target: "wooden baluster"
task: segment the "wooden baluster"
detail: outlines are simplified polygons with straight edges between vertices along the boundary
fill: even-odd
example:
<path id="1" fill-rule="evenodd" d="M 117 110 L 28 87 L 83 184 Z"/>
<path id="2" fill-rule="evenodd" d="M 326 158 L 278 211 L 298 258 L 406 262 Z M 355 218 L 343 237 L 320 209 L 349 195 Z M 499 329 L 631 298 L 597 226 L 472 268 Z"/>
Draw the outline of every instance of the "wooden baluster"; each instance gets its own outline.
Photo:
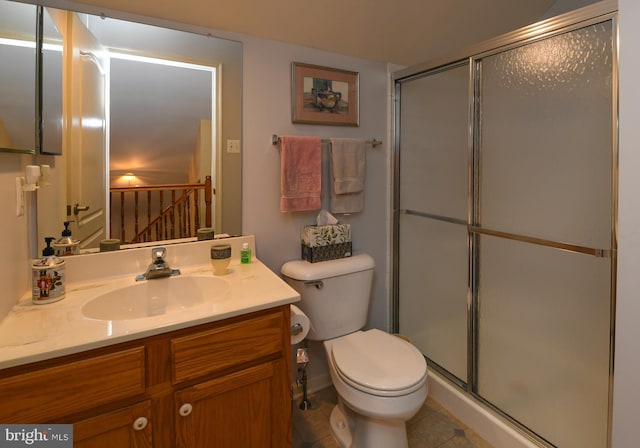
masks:
<path id="1" fill-rule="evenodd" d="M 162 219 L 158 219 L 160 220 L 156 221 L 155 230 L 155 241 L 159 241 L 162 240 L 161 235 Z M 160 199 L 162 197 L 162 193 L 160 190 L 159 195 Z"/>
<path id="2" fill-rule="evenodd" d="M 177 239 L 182 237 L 183 227 L 183 216 L 182 201 L 180 201 L 180 202 L 176 204 L 176 235 Z"/>
<path id="3" fill-rule="evenodd" d="M 175 239 L 175 231 L 176 225 L 175 208 L 176 204 L 175 197 L 175 190 L 171 190 L 171 210 L 170 217 L 171 225 L 171 229 L 170 236 L 171 234 L 171 239 Z"/>
<path id="4" fill-rule="evenodd" d="M 188 194 L 186 200 L 186 218 L 187 232 L 186 236 L 190 237 L 195 235 L 194 231 L 193 233 L 192 231 L 191 216 L 191 198 L 192 192 L 195 190 L 191 189 Z"/>
<path id="5" fill-rule="evenodd" d="M 160 226 L 160 232 L 158 240 L 166 239 L 166 217 L 159 220 Z M 164 191 L 160 190 L 159 216 L 161 216 L 163 207 L 164 195 Z"/>
<path id="6" fill-rule="evenodd" d="M 200 187 L 194 189 L 194 234 L 200 227 L 199 204 L 199 193 Z"/>
<path id="7" fill-rule="evenodd" d="M 188 190 L 183 190 L 183 192 L 182 196 L 183 200 L 181 206 L 181 215 L 182 213 L 181 220 L 181 232 L 183 237 L 187 236 L 186 229 L 186 225 L 187 207 L 186 198 L 188 194 Z"/>
<path id="8" fill-rule="evenodd" d="M 134 240 L 136 240 L 131 242 L 139 242 L 137 236 L 139 232 L 139 192 L 135 190 L 134 195 Z"/>
<path id="9" fill-rule="evenodd" d="M 152 241 L 151 216 L 151 190 L 147 190 L 147 200 L 146 204 L 147 210 L 147 227 L 146 240 L 147 242 Z"/>
<path id="10" fill-rule="evenodd" d="M 181 202 L 180 209 L 180 218 L 181 226 L 180 231 L 181 235 L 179 236 L 183 237 L 187 236 L 186 231 L 186 203 L 185 199 L 187 194 L 188 194 L 187 190 L 183 190 L 182 195 L 183 201 Z"/>
<path id="11" fill-rule="evenodd" d="M 185 193 L 185 197 L 183 210 L 184 218 L 183 216 L 184 226 L 184 236 L 187 237 L 191 236 L 190 232 L 189 215 L 190 217 L 189 204 L 190 190 L 186 190 Z"/>

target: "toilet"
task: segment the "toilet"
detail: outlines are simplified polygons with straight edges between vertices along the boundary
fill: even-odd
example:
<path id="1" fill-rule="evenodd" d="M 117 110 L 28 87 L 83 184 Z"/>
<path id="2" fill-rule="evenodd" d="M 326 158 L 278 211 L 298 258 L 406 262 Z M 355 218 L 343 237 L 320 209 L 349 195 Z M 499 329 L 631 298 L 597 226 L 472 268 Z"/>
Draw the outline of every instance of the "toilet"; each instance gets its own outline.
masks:
<path id="1" fill-rule="evenodd" d="M 342 448 L 407 448 L 406 421 L 413 417 L 422 406 L 427 396 L 427 367 L 424 355 L 411 344 L 400 338 L 377 329 L 363 331 L 367 318 L 375 263 L 372 257 L 366 254 L 359 254 L 351 257 L 316 263 L 298 260 L 285 263 L 280 270 L 284 278 L 301 296 L 301 301 L 296 305 L 309 317 L 310 327 L 307 339 L 323 341 L 330 375 L 338 396 L 338 403 L 331 412 L 330 425 L 334 436 Z"/>

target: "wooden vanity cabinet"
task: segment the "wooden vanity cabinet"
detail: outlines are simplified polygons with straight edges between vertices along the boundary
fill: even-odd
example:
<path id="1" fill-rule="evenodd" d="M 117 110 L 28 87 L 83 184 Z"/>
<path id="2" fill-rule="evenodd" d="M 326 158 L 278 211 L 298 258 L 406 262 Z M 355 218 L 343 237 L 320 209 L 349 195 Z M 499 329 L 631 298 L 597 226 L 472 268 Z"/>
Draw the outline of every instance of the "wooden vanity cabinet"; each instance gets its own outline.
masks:
<path id="1" fill-rule="evenodd" d="M 74 423 L 74 446 L 83 448 L 118 447 L 154 447 L 285 448 L 291 446 L 290 357 L 289 331 L 290 321 L 289 306 L 285 305 L 236 317 L 72 355 L 0 371 L 0 394 L 3 404 L 0 408 L 0 423 Z"/>
<path id="2" fill-rule="evenodd" d="M 106 448 L 125 447 L 148 448 L 153 447 L 152 438 L 152 429 L 151 400 L 146 400 L 140 403 L 80 421 L 74 423 L 74 448 Z"/>
<path id="3" fill-rule="evenodd" d="M 178 416 L 176 422 L 177 448 L 198 447 L 234 447 L 259 448 L 267 446 L 279 447 L 280 440 L 284 440 L 280 431 L 274 431 L 274 422 L 285 422 L 278 417 L 278 403 L 272 392 L 277 389 L 279 361 L 271 361 L 183 389 L 175 394 L 176 406 Z"/>
<path id="4" fill-rule="evenodd" d="M 248 316 L 241 320 L 207 330 L 171 338 L 172 370 L 172 381 L 178 387 L 175 393 L 176 427 L 176 447 L 241 447 L 245 448 L 282 447 L 290 446 L 290 409 L 289 374 L 290 370 L 289 327 L 290 311 L 288 305 L 279 311 Z"/>

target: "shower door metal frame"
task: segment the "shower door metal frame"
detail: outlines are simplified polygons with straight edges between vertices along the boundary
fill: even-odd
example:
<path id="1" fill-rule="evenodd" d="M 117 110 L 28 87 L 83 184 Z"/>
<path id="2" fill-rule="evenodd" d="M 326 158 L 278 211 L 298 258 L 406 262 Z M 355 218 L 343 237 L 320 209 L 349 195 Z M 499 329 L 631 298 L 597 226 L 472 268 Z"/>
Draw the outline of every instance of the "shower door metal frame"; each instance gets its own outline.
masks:
<path id="1" fill-rule="evenodd" d="M 610 285 L 610 319 L 607 447 L 611 446 L 615 312 L 617 256 L 618 174 L 618 34 L 617 1 L 607 0 L 523 28 L 479 44 L 463 52 L 405 69 L 394 74 L 393 168 L 392 277 L 392 293 L 393 331 L 399 332 L 399 240 L 400 215 L 404 214 L 421 216 L 425 218 L 467 226 L 467 237 L 469 257 L 467 299 L 467 379 L 462 381 L 431 360 L 429 365 L 473 399 L 488 407 L 501 416 L 516 430 L 529 439 L 542 446 L 554 446 L 477 394 L 478 366 L 478 330 L 477 326 L 478 308 L 478 242 L 480 235 L 490 235 L 600 257 L 611 258 Z M 613 58 L 612 65 L 612 112 L 611 235 L 611 250 L 579 246 L 492 230 L 479 226 L 479 161 L 480 139 L 479 132 L 481 121 L 479 90 L 481 75 L 480 65 L 483 58 L 551 37 L 607 21 L 611 21 Z M 456 68 L 468 64 L 469 70 L 468 201 L 468 222 L 411 210 L 400 210 L 400 167 L 401 89 L 402 83 Z"/>

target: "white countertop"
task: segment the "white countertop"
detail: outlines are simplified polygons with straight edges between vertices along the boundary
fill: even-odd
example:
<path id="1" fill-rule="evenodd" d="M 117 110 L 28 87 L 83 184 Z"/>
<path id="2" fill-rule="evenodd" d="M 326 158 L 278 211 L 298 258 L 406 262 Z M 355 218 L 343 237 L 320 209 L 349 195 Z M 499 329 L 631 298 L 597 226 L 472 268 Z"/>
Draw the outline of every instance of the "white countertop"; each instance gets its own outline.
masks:
<path id="1" fill-rule="evenodd" d="M 30 295 L 22 298 L 19 302 L 0 323 L 0 369 L 84 351 L 240 315 L 299 301 L 301 296 L 255 257 L 250 264 L 241 264 L 234 250 L 248 237 L 239 237 L 231 240 L 233 252 L 228 274 L 216 277 L 228 283 L 225 299 L 192 307 L 171 313 L 136 319 L 114 321 L 85 318 L 81 310 L 84 305 L 95 297 L 115 289 L 134 284 L 137 272 L 102 278 L 91 278 L 84 281 L 67 282 L 65 298 L 57 302 L 40 305 L 32 304 Z M 170 263 L 172 268 L 179 268 L 184 276 L 214 276 L 210 262 L 203 263 L 209 256 L 210 241 L 194 243 L 187 247 L 194 254 L 177 260 L 191 259 L 194 263 L 188 266 Z M 91 269 L 92 258 L 82 255 L 74 257 L 73 262 L 67 264 L 67 278 L 79 277 L 77 272 L 69 276 L 69 269 L 80 270 L 79 263 L 85 264 L 84 269 Z M 133 249 L 120 257 L 141 257 L 141 251 L 147 255 L 148 249 Z M 167 246 L 167 252 L 184 250 Z M 111 261 L 122 261 L 112 258 L 121 256 L 109 254 Z M 149 260 L 145 259 L 143 264 L 147 265 Z M 252 236 L 249 241 L 254 245 Z"/>

